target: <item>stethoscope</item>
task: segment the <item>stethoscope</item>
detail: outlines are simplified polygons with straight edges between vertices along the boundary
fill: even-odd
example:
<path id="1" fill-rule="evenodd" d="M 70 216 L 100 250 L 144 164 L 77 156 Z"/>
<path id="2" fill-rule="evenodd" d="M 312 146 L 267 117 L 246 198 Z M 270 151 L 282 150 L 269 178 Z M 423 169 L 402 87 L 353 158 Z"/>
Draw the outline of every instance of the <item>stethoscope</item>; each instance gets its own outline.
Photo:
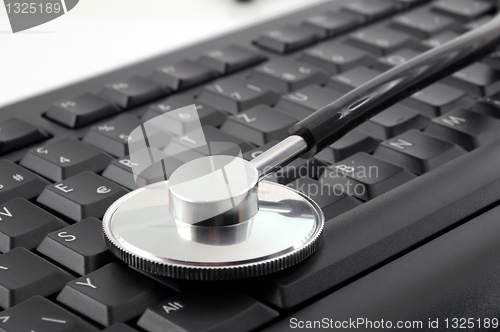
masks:
<path id="1" fill-rule="evenodd" d="M 167 181 L 161 181 L 128 193 L 110 206 L 103 219 L 104 238 L 111 252 L 131 266 L 156 275 L 193 280 L 226 280 L 260 276 L 288 268 L 311 256 L 321 244 L 324 216 L 318 205 L 307 196 L 288 187 L 263 180 L 272 173 L 299 157 L 310 158 L 368 119 L 422 88 L 470 64 L 492 52 L 500 41 L 500 13 L 489 22 L 384 73 L 310 115 L 290 128 L 290 136 L 250 161 L 223 155 L 202 157 L 180 166 Z"/>

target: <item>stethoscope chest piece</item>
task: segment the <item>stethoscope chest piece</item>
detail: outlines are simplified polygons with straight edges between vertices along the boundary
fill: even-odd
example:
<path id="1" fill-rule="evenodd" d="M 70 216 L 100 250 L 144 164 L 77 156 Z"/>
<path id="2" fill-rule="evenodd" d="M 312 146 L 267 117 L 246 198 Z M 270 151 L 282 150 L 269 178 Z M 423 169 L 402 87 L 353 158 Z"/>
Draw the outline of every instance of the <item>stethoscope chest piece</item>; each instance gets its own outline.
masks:
<path id="1" fill-rule="evenodd" d="M 188 222 L 178 219 L 170 206 L 174 198 L 166 180 L 136 190 L 124 196 L 113 204 L 107 211 L 103 220 L 103 228 L 106 242 L 113 253 L 129 265 L 149 273 L 158 275 L 191 280 L 226 280 L 260 276 L 282 270 L 294 265 L 311 255 L 319 245 L 324 224 L 324 217 L 318 205 L 308 197 L 292 189 L 275 183 L 264 181 L 260 182 L 250 194 L 257 196 L 258 209 L 253 208 L 250 200 L 241 199 L 244 206 L 240 222 L 223 222 L 230 219 L 223 219 L 222 225 L 199 222 Z"/>

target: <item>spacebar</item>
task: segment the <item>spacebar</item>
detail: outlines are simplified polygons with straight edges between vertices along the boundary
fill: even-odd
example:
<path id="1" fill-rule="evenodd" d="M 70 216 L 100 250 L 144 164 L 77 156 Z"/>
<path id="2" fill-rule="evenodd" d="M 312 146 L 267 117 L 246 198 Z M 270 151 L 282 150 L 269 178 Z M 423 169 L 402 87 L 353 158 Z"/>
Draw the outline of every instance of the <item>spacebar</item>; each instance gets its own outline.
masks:
<path id="1" fill-rule="evenodd" d="M 500 140 L 472 152 L 362 205 L 326 223 L 323 243 L 315 254 L 297 266 L 263 279 L 256 288 L 251 290 L 253 295 L 280 308 L 292 308 L 317 296 L 336 289 L 377 268 L 453 226 L 471 215 L 500 200 L 500 173 L 497 168 L 500 163 Z"/>

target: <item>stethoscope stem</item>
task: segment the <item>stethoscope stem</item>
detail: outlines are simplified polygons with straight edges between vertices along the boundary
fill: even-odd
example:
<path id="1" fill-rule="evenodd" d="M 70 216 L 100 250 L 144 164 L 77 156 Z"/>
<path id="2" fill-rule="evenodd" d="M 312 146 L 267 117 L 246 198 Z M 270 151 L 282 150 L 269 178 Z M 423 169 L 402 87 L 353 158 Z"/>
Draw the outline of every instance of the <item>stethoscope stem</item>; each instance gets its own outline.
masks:
<path id="1" fill-rule="evenodd" d="M 275 171 L 280 168 L 288 164 L 299 157 L 307 148 L 307 142 L 300 136 L 293 135 L 288 137 L 252 160 L 249 162 L 257 169 L 259 176 L 259 181 L 262 181 Z"/>

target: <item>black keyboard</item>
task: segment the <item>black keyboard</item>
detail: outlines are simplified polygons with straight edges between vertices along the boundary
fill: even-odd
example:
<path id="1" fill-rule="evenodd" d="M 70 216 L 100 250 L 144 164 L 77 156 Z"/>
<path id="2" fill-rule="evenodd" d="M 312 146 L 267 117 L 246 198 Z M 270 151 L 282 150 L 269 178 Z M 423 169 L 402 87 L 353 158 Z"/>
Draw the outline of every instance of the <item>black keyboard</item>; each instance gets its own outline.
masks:
<path id="1" fill-rule="evenodd" d="M 207 138 L 237 143 L 249 161 L 287 136 L 288 127 L 372 78 L 487 21 L 496 12 L 495 1 L 471 0 L 340 0 L 321 4 L 121 69 L 2 108 L 0 112 L 0 302 L 0 331 L 195 331 L 286 331 L 302 328 L 319 329 L 483 331 L 499 329 L 500 310 L 500 180 L 500 55 L 495 53 L 419 91 L 358 127 L 310 160 L 300 159 L 278 171 L 269 179 L 306 193 L 320 205 L 326 218 L 323 243 L 315 254 L 293 268 L 260 278 L 227 282 L 196 282 L 149 275 L 125 265 L 106 250 L 100 222 L 110 204 L 133 189 L 160 180 L 146 173 L 134 182 L 127 143 L 129 133 L 143 122 L 180 107 L 196 104 Z M 189 134 L 189 127 L 172 119 L 171 143 Z M 339 193 L 335 188 L 349 188 Z"/>

